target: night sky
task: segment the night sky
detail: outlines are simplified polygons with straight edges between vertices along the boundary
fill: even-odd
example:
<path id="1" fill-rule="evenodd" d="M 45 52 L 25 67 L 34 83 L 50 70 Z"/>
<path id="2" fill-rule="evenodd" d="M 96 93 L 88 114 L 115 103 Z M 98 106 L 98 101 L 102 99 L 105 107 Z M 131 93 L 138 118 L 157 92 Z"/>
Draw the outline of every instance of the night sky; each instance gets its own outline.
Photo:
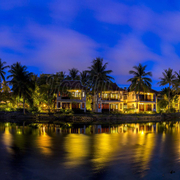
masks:
<path id="1" fill-rule="evenodd" d="M 148 65 L 147 70 L 152 71 L 153 75 L 153 88 L 159 90 L 157 83 L 161 75 L 163 70 L 170 67 L 177 71 L 180 71 L 180 1 L 176 0 L 122 0 L 120 1 L 106 0 L 20 0 L 0 0 L 0 58 L 5 61 L 10 65 L 18 61 L 27 66 L 29 70 L 37 74 L 44 73 L 54 73 L 60 71 L 64 71 L 68 74 L 68 69 L 73 68 L 84 70 L 91 65 L 92 60 L 97 57 L 103 57 L 105 61 L 109 63 L 108 68 L 113 70 L 113 75 L 118 85 L 128 85 L 127 80 L 130 77 L 128 73 L 134 65 L 141 63 Z"/>

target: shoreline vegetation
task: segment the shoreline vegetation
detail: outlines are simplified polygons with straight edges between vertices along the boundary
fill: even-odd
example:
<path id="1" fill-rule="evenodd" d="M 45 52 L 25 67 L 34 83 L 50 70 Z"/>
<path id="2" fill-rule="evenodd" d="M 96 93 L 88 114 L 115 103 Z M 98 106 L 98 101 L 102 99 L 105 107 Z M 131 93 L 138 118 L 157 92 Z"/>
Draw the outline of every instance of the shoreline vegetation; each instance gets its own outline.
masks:
<path id="1" fill-rule="evenodd" d="M 136 113 L 146 112 L 150 111 L 150 113 L 172 113 L 179 112 L 180 108 L 180 72 L 174 72 L 172 68 L 165 69 L 158 83 L 161 86 L 167 86 L 161 91 L 157 93 L 158 95 L 156 100 L 151 100 L 151 95 L 146 94 L 151 88 L 152 78 L 152 73 L 146 71 L 147 65 L 140 64 L 137 66 L 133 66 L 133 70 L 128 71 L 131 77 L 127 82 L 130 82 L 128 89 L 124 88 L 128 92 L 134 92 L 135 97 L 133 103 L 127 101 L 127 94 L 116 94 L 116 103 L 113 98 L 111 103 L 109 98 L 103 105 L 102 100 L 102 93 L 105 89 L 107 85 L 111 85 L 116 82 L 112 76 L 111 77 L 112 70 L 107 70 L 108 63 L 104 63 L 103 58 L 98 57 L 92 61 L 91 66 L 81 72 L 75 68 L 69 69 L 69 75 L 62 71 L 51 74 L 41 74 L 40 76 L 28 71 L 28 68 L 19 62 L 15 63 L 10 66 L 8 65 L 0 59 L 0 111 L 7 111 L 6 115 L 22 109 L 24 115 L 27 114 L 26 119 L 30 116 L 33 119 L 40 116 L 34 115 L 29 116 L 29 112 L 36 114 L 49 113 L 56 113 L 56 111 L 64 111 L 67 115 L 66 111 L 71 114 L 70 119 L 73 117 L 76 119 L 77 115 L 73 116 L 72 108 L 79 111 L 84 110 L 84 112 L 90 111 L 93 113 L 90 113 L 93 117 L 89 115 L 83 115 L 86 117 L 95 119 L 94 114 L 102 110 L 116 111 L 118 112 L 111 117 L 126 117 L 126 115 L 122 115 L 122 112 L 127 113 L 129 117 L 141 117 L 141 115 Z M 64 81 L 80 81 L 85 92 L 81 94 L 77 89 L 73 89 L 79 92 L 70 92 L 67 86 L 62 86 Z M 48 117 L 56 119 L 58 115 L 53 115 Z M 140 98 L 141 92 L 145 93 L 145 96 Z M 9 76 L 6 77 L 6 72 L 8 69 Z M 58 97 L 63 97 L 63 103 L 61 98 L 58 102 Z M 121 98 L 123 103 L 118 104 Z M 83 102 L 78 101 L 83 97 Z M 136 114 L 130 116 L 133 111 Z M 14 117 L 18 117 L 15 112 Z M 108 115 L 105 119 L 112 115 Z M 99 114 L 98 118 L 102 116 Z"/>
<path id="2" fill-rule="evenodd" d="M 66 123 L 81 124 L 109 124 L 130 123 L 151 122 L 173 121 L 175 120 L 179 122 L 180 113 L 172 113 L 152 114 L 96 114 L 98 113 L 91 114 L 93 113 L 87 114 L 74 114 L 70 115 L 54 113 L 49 114 L 41 113 L 33 114 L 29 113 L 25 115 L 23 113 L 19 112 L 0 112 L 0 122 L 7 122 L 24 124 L 39 123 L 45 123 L 62 124 Z"/>

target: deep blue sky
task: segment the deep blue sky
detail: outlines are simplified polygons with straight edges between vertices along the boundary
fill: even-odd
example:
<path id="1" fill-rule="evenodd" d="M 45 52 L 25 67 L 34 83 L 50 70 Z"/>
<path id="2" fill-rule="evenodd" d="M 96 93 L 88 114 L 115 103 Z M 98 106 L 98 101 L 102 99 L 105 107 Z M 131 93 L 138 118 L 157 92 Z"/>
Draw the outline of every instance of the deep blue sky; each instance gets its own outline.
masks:
<path id="1" fill-rule="evenodd" d="M 5 61 L 10 65 L 18 61 L 27 66 L 29 70 L 38 74 L 43 73 L 54 73 L 60 71 L 64 71 L 68 73 L 68 69 L 75 67 L 80 70 L 83 70 L 90 66 L 94 57 L 103 57 L 108 64 L 108 69 L 112 69 L 116 82 L 120 85 L 128 85 L 127 80 L 130 77 L 128 73 L 134 65 L 141 63 L 148 65 L 146 69 L 153 72 L 153 88 L 159 89 L 157 83 L 164 69 L 171 67 L 176 71 L 180 71 L 180 1 L 176 0 L 122 0 L 120 1 L 106 0 L 32 0 L 8 0 L 4 1 L 0 1 L 0 58 Z"/>

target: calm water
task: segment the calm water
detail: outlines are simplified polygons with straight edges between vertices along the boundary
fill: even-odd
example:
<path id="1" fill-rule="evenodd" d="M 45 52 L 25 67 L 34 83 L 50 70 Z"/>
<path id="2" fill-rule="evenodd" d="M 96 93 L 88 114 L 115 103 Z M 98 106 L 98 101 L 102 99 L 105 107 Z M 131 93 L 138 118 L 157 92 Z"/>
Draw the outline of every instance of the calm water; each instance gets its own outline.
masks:
<path id="1" fill-rule="evenodd" d="M 49 179 L 120 179 L 180 179 L 180 122 L 174 122 L 172 123 L 153 123 L 131 124 L 124 124 L 113 126 L 103 126 L 99 125 L 93 126 L 72 126 L 68 125 L 69 128 L 43 124 L 39 125 L 38 128 L 33 128 L 29 126 L 24 127 L 8 123 L 0 124 L 0 175 L 1 179 L 40 179 L 44 180 Z"/>

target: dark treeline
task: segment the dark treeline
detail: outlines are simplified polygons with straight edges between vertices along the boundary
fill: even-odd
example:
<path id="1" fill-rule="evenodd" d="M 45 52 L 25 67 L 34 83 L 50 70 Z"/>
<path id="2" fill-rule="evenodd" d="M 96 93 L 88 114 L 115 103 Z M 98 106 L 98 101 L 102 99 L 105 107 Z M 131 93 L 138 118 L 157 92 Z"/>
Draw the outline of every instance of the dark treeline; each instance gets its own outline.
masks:
<path id="1" fill-rule="evenodd" d="M 107 70 L 108 63 L 104 63 L 103 58 L 95 58 L 92 62 L 90 67 L 85 70 L 81 72 L 75 68 L 69 69 L 69 73 L 67 74 L 61 71 L 54 74 L 42 74 L 39 76 L 27 70 L 27 67 L 18 62 L 12 65 L 8 65 L 0 59 L 0 105 L 1 111 L 6 110 L 8 111 L 22 109 L 25 114 L 25 109 L 35 112 L 51 111 L 55 111 L 56 107 L 56 102 L 57 94 L 61 89 L 61 83 L 65 80 L 80 80 L 83 86 L 87 87 L 86 88 L 87 97 L 92 95 L 96 95 L 102 91 L 103 84 L 111 84 L 114 79 L 111 75 L 112 70 Z M 161 91 L 162 96 L 158 103 L 159 107 L 159 111 L 165 110 L 172 111 L 174 104 L 176 104 L 178 100 L 180 77 L 180 72 L 174 72 L 171 68 L 164 70 L 160 79 L 159 86 L 168 86 Z M 129 71 L 129 74 L 133 76 L 127 81 L 131 83 L 129 89 L 130 91 L 134 91 L 139 94 L 141 90 L 145 92 L 151 87 L 152 79 L 151 80 L 152 74 L 151 72 L 146 72 L 146 66 L 139 64 L 138 66 L 134 66 L 133 69 Z M 5 77 L 7 70 L 10 74 L 6 79 Z"/>

